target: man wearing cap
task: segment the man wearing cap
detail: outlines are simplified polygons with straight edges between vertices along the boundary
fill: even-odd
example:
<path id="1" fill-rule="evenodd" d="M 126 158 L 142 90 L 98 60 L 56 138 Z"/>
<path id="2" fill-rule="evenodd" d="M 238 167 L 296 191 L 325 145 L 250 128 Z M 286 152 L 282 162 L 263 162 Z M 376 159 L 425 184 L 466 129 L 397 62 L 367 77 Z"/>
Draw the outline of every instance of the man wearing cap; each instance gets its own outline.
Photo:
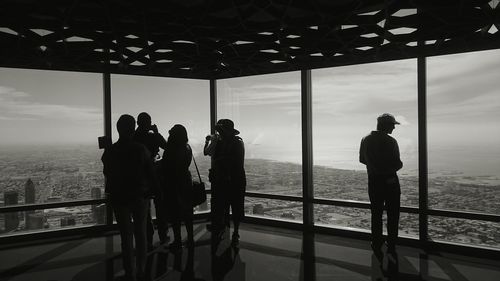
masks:
<path id="1" fill-rule="evenodd" d="M 244 167 L 244 144 L 242 139 L 237 136 L 240 132 L 234 128 L 234 122 L 228 119 L 220 119 L 217 123 L 215 128 L 220 135 L 220 139 L 216 144 L 213 156 L 213 164 L 212 168 L 213 174 L 213 180 L 212 184 L 214 211 L 212 224 L 214 237 L 220 238 L 228 222 L 229 207 L 232 211 L 233 223 L 234 228 L 232 238 L 232 242 L 235 247 L 239 241 L 239 225 L 244 217 L 244 200 L 246 184 L 246 177 Z"/>
<path id="2" fill-rule="evenodd" d="M 395 253 L 395 246 L 398 234 L 400 199 L 400 186 L 397 171 L 401 169 L 403 164 L 400 158 L 398 143 L 393 137 L 389 136 L 395 128 L 395 125 L 400 123 L 396 121 L 393 115 L 385 113 L 377 117 L 377 130 L 364 137 L 361 142 L 359 160 L 367 166 L 368 178 L 368 189 L 371 206 L 371 218 L 372 248 L 376 255 L 381 255 L 381 247 L 383 243 L 383 230 L 382 217 L 384 206 L 387 208 L 387 248 L 389 253 Z"/>

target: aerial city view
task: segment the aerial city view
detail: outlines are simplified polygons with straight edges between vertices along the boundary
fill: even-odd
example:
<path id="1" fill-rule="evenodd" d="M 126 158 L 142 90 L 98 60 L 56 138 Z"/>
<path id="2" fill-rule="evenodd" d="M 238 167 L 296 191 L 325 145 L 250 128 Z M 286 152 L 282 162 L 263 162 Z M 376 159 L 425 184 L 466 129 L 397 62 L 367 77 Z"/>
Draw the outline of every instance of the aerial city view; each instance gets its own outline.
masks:
<path id="1" fill-rule="evenodd" d="M 7 206 L 105 198 L 101 160 L 102 150 L 97 149 L 97 138 L 103 130 L 102 77 L 95 73 L 81 73 L 0 68 L 0 126 L 2 133 L 0 140 L 0 205 Z M 366 168 L 357 161 L 360 139 L 375 128 L 376 117 L 384 112 L 392 112 L 401 124 L 392 135 L 398 142 L 404 167 L 399 173 L 402 192 L 400 205 L 417 208 L 419 203 L 418 156 L 419 141 L 416 72 L 416 59 L 394 61 L 312 70 L 313 184 L 315 198 L 350 200 L 368 202 Z M 428 208 L 500 215 L 500 105 L 497 69 L 500 65 L 500 51 L 494 50 L 472 53 L 431 57 L 428 61 L 428 114 L 426 122 L 428 133 Z M 247 191 L 300 197 L 302 191 L 301 116 L 300 71 L 224 79 L 217 83 L 217 117 L 232 119 L 245 142 L 245 167 L 247 175 Z M 211 159 L 201 154 L 205 137 L 210 130 L 209 83 L 204 80 L 112 75 L 112 124 L 123 112 L 134 116 L 143 111 L 148 112 L 164 137 L 168 137 L 168 129 L 175 124 L 184 124 L 204 181 L 209 185 L 207 177 Z M 99 204 L 0 214 L 0 235 L 31 231 L 105 223 L 105 204 Z M 500 247 L 500 223 L 435 216 L 429 216 L 429 235 L 431 239 L 486 246 Z M 315 224 L 370 231 L 370 209 L 314 205 Z M 248 215 L 295 221 L 302 221 L 302 202 L 275 200 L 247 196 L 245 209 Z M 418 236 L 418 214 L 401 213 L 400 235 L 414 237 Z M 196 212 L 209 211 L 208 203 L 197 207 Z M 146 99 L 136 93 L 147 93 Z"/>
<path id="2" fill-rule="evenodd" d="M 43 203 L 104 198 L 102 167 L 100 157 L 102 151 L 94 147 L 81 145 L 70 147 L 20 147 L 2 151 L 0 158 L 0 204 L 5 206 L 28 203 Z M 478 211 L 486 213 L 498 213 L 498 200 L 500 196 L 500 186 L 469 182 L 467 176 L 459 182 L 456 177 L 441 175 L 430 180 L 430 205 L 436 208 L 462 210 L 465 205 L 469 211 Z M 71 226 L 104 223 L 105 208 L 102 204 L 95 206 L 78 206 L 2 214 L 0 218 L 0 231 L 4 234 L 22 231 L 36 231 Z M 297 164 L 260 159 L 246 159 L 246 166 L 248 182 L 247 191 L 296 196 L 301 196 L 302 188 L 301 166 Z M 342 199 L 368 201 L 366 189 L 367 180 L 365 171 L 336 169 L 322 166 L 314 166 L 314 195 L 318 198 Z M 500 247 L 500 226 L 494 223 L 435 217 L 431 217 L 429 223 L 431 237 L 435 239 Z M 370 230 L 370 210 L 318 205 L 314 207 L 316 224 Z M 302 203 L 297 202 L 246 197 L 246 209 L 248 215 L 263 216 L 286 220 L 302 220 Z M 418 206 L 418 177 L 414 175 L 402 175 L 401 180 L 403 206 Z M 418 236 L 418 216 L 414 214 L 401 214 L 400 234 L 406 236 Z M 204 181 L 210 164 L 209 158 L 196 155 Z M 202 204 L 197 211 L 207 211 L 208 207 Z"/>

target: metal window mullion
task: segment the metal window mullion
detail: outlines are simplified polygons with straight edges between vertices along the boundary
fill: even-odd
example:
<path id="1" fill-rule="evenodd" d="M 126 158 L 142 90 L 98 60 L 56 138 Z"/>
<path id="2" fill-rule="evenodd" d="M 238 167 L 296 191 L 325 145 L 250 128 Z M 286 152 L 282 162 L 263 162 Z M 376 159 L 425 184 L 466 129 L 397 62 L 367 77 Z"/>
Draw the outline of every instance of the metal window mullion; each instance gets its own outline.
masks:
<path id="1" fill-rule="evenodd" d="M 419 161 L 419 237 L 420 241 L 428 241 L 428 161 L 427 138 L 427 95 L 426 90 L 427 86 L 426 71 L 426 57 L 423 55 L 419 55 L 417 60 L 418 104 L 418 121 Z M 419 42 L 420 47 L 423 47 L 424 42 Z"/>
<path id="2" fill-rule="evenodd" d="M 215 134 L 215 125 L 217 121 L 217 80 L 211 78 L 210 83 L 210 126 L 211 134 Z"/>
<path id="3" fill-rule="evenodd" d="M 104 135 L 111 140 L 112 138 L 112 133 L 111 100 L 111 80 L 109 71 L 108 72 L 103 73 L 103 96 L 104 118 Z M 110 204 L 106 204 L 106 224 L 110 225 L 113 224 L 113 214 L 112 209 Z"/>
<path id="4" fill-rule="evenodd" d="M 312 229 L 314 225 L 313 198 L 313 171 L 312 133 L 312 93 L 311 70 L 301 70 L 301 90 L 302 134 L 302 157 L 303 199 L 303 222 L 305 230 Z"/>

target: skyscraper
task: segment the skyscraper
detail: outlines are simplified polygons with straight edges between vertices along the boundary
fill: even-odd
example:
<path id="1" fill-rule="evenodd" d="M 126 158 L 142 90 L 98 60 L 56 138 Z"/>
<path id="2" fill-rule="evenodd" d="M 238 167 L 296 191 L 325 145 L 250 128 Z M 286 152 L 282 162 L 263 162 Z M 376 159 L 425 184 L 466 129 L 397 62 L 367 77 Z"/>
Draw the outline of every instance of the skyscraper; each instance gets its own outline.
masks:
<path id="1" fill-rule="evenodd" d="M 11 212 L 5 214 L 5 230 L 8 231 L 16 230 L 19 225 L 19 216 L 18 212 Z M 19 192 L 11 190 L 13 191 L 5 191 L 4 194 L 4 198 L 5 206 L 16 205 L 18 204 L 18 193 Z"/>
<path id="2" fill-rule="evenodd" d="M 32 180 L 30 179 L 29 178 L 25 184 L 25 195 L 24 193 L 25 200 L 25 204 L 34 204 L 35 202 L 35 186 Z M 31 211 L 25 211 L 25 224 L 28 229 L 28 224 L 30 221 L 30 215 L 35 213 L 32 209 Z"/>
<path id="3" fill-rule="evenodd" d="M 102 207 L 103 204 L 99 205 L 92 205 L 91 208 L 92 213 L 94 221 L 94 222 L 99 223 L 99 224 L 104 223 L 105 217 L 105 208 Z M 101 199 L 101 190 L 99 187 L 95 187 L 91 189 L 91 198 L 94 199 Z"/>
<path id="4" fill-rule="evenodd" d="M 26 212 L 26 229 L 31 230 L 38 229 L 42 229 L 44 226 L 44 221 L 45 219 L 43 213 L 36 213 L 33 211 L 29 211 L 33 213 L 30 213 Z"/>
<path id="5" fill-rule="evenodd" d="M 97 187 L 95 187 L 91 189 L 91 198 L 94 199 L 100 199 L 101 197 L 101 188 Z"/>
<path id="6" fill-rule="evenodd" d="M 25 184 L 25 204 L 31 204 L 35 203 L 35 186 L 32 180 L 30 179 L 29 178 Z"/>

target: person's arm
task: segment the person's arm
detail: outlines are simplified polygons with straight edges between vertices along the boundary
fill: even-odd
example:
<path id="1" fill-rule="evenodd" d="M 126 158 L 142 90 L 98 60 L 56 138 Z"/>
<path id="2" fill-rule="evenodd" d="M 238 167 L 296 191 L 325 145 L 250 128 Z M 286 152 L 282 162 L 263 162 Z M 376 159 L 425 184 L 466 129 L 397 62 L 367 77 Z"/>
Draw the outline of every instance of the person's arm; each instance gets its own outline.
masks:
<path id="1" fill-rule="evenodd" d="M 215 152 L 215 148 L 218 139 L 215 137 L 213 137 L 208 140 L 208 139 L 206 139 L 204 147 L 204 155 L 207 156 L 213 156 Z M 208 136 L 206 137 L 208 138 Z"/>
<path id="2" fill-rule="evenodd" d="M 160 133 L 156 132 L 155 131 L 155 135 L 157 139 L 157 142 L 160 148 L 163 148 L 161 149 L 165 150 L 167 145 L 167 141 L 165 139 Z"/>
<path id="3" fill-rule="evenodd" d="M 238 142 L 236 153 L 236 165 L 241 168 L 244 168 L 244 163 L 245 151 L 244 144 L 243 140 L 240 139 Z"/>
<path id="4" fill-rule="evenodd" d="M 108 149 L 105 149 L 104 152 L 101 157 L 101 162 L 102 160 L 103 166 L 104 183 L 105 189 L 104 187 L 105 193 L 105 194 L 109 194 L 110 192 L 109 181 L 108 176 L 109 178 L 109 153 L 110 153 Z"/>
<path id="5" fill-rule="evenodd" d="M 365 139 L 363 138 L 360 145 L 359 156 L 359 162 L 363 164 L 367 165 L 367 162 L 365 158 L 366 150 L 366 148 Z"/>
<path id="6" fill-rule="evenodd" d="M 158 194 L 159 188 L 159 183 L 155 173 L 154 164 L 149 151 L 146 147 L 143 147 L 143 158 L 142 160 L 144 164 L 145 174 L 148 180 L 147 181 L 148 184 L 151 189 L 148 193 L 150 193 L 147 195 L 153 195 Z"/>
<path id="7" fill-rule="evenodd" d="M 396 140 L 394 140 L 393 155 L 394 167 L 395 171 L 396 171 L 400 170 L 403 166 L 403 164 L 400 158 L 400 153 L 398 144 Z"/>

